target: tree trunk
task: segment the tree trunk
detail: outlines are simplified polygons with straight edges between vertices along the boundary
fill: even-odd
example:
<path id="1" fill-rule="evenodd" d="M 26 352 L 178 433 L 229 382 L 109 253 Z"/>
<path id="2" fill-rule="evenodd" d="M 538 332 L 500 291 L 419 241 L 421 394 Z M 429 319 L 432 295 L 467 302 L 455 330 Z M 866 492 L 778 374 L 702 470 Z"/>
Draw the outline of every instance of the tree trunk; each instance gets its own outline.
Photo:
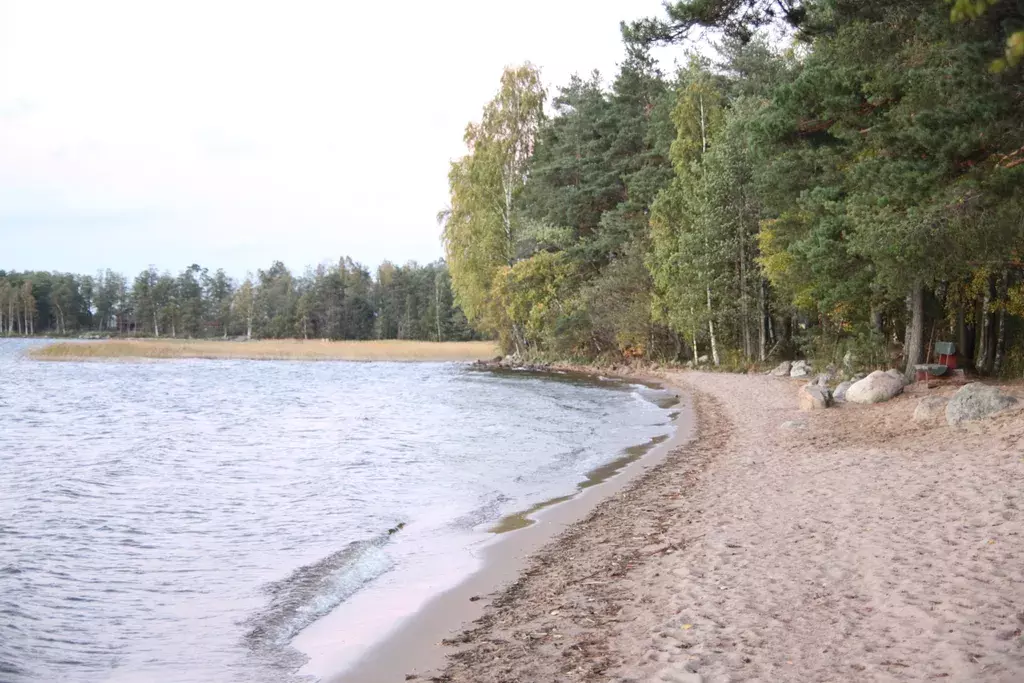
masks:
<path id="1" fill-rule="evenodd" d="M 156 311 L 154 311 L 153 318 L 154 334 L 157 339 L 160 335 L 159 328 L 158 319 L 158 315 Z"/>
<path id="2" fill-rule="evenodd" d="M 982 338 L 978 352 L 978 361 L 977 368 L 980 373 L 988 375 L 993 371 L 995 352 L 995 326 L 996 320 L 992 313 L 995 291 L 994 276 L 989 276 L 982 304 L 981 327 Z"/>
<path id="3" fill-rule="evenodd" d="M 962 305 L 957 310 L 955 324 L 958 356 L 962 356 L 966 350 L 967 344 L 967 331 L 965 315 Z"/>
<path id="4" fill-rule="evenodd" d="M 767 303 L 768 293 L 767 289 L 768 285 L 767 281 L 761 279 L 759 290 L 758 313 L 759 318 L 758 333 L 758 360 L 763 363 L 766 359 L 770 320 Z"/>
<path id="5" fill-rule="evenodd" d="M 748 293 L 746 283 L 746 270 L 745 257 L 743 245 L 743 236 L 742 219 L 738 230 L 738 247 L 740 302 L 740 314 L 742 329 L 744 352 L 744 357 L 747 361 L 753 356 L 752 341 L 749 324 L 749 312 Z"/>
<path id="6" fill-rule="evenodd" d="M 697 325 L 692 324 L 691 334 L 692 336 L 692 359 L 695 366 L 699 355 L 697 340 Z M 694 308 L 691 305 L 691 321 L 697 320 L 696 319 Z"/>
<path id="7" fill-rule="evenodd" d="M 881 335 L 883 331 L 882 328 L 882 314 L 880 309 L 876 307 L 872 307 L 870 313 L 872 330 Z"/>
<path id="8" fill-rule="evenodd" d="M 1010 275 L 1010 271 L 1003 271 L 998 294 L 1000 305 L 998 319 L 996 327 L 993 372 L 997 375 L 1001 373 L 1005 361 L 1006 341 L 1006 310 L 1008 302 L 1008 295 Z"/>
<path id="9" fill-rule="evenodd" d="M 908 296 L 908 302 L 910 317 L 904 349 L 906 364 L 905 374 L 907 378 L 912 380 L 916 373 L 914 366 L 920 363 L 923 354 L 924 338 L 924 287 L 919 281 L 913 287 Z"/>
<path id="10" fill-rule="evenodd" d="M 715 366 L 719 366 L 720 362 L 716 337 L 714 328 L 712 302 L 711 295 L 711 289 L 708 285 L 706 289 L 707 305 L 709 317 L 708 321 L 709 333 L 712 355 L 712 359 Z"/>
<path id="11" fill-rule="evenodd" d="M 442 342 L 442 337 L 440 317 L 440 288 L 438 279 L 435 272 L 435 314 L 437 334 L 437 341 Z"/>

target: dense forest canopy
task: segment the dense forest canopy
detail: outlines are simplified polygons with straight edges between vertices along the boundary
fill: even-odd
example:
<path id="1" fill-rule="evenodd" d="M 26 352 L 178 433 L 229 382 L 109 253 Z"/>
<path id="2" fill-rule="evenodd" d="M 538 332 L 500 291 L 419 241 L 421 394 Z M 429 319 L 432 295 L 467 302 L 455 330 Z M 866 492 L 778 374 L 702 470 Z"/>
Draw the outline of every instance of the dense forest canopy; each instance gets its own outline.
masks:
<path id="1" fill-rule="evenodd" d="M 95 276 L 45 272 L 0 272 L 0 335 L 71 335 L 89 332 L 156 337 L 209 337 L 367 339 L 468 340 L 475 337 L 458 305 L 454 304 L 449 273 L 443 260 L 424 266 L 412 263 L 400 267 L 385 261 L 373 276 L 365 267 L 346 257 L 331 265 L 320 265 L 297 277 L 279 261 L 238 283 L 220 270 L 213 272 L 194 264 L 175 275 L 148 267 L 133 279 L 107 269 Z"/>
<path id="2" fill-rule="evenodd" d="M 1024 42 L 1024 5 L 1014 0 L 684 0 L 666 4 L 666 16 L 622 25 L 626 56 L 608 88 L 599 74 L 571 78 L 545 108 L 538 70 L 528 64 L 507 71 L 481 122 L 467 128 L 467 155 L 452 164 L 449 207 L 441 216 L 455 295 L 474 324 L 519 352 L 591 358 L 607 354 L 742 365 L 800 354 L 826 362 L 854 358 L 862 365 L 925 362 L 935 340 L 957 341 L 963 359 L 982 373 L 1024 374 L 1024 84 L 1020 63 Z M 649 57 L 652 44 L 682 43 L 702 36 L 718 38 L 714 58 L 698 50 L 670 74 Z"/>

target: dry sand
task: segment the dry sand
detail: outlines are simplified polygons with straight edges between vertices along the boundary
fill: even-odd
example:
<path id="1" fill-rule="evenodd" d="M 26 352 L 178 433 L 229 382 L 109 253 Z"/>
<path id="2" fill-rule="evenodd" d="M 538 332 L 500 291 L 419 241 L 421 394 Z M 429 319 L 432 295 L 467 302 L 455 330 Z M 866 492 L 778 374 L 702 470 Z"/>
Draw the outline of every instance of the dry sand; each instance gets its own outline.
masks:
<path id="1" fill-rule="evenodd" d="M 917 426 L 910 418 L 923 387 L 884 405 L 842 407 L 808 415 L 796 411 L 798 382 L 767 377 L 690 372 L 665 377 L 696 396 L 699 436 L 535 555 L 531 565 L 450 648 L 448 666 L 435 680 L 471 683 L 566 681 L 661 681 L 716 683 L 746 681 L 1024 681 L 1024 418 L 1020 413 L 997 418 L 969 431 Z M 802 429 L 779 428 L 790 419 L 804 423 Z"/>

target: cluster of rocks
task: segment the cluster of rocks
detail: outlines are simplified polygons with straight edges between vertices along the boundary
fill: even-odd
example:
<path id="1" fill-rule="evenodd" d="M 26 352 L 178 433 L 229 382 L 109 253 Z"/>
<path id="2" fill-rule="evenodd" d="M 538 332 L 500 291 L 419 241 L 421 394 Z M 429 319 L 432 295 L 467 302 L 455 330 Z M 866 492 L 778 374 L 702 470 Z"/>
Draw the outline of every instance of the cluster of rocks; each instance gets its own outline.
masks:
<path id="1" fill-rule="evenodd" d="M 478 360 L 471 365 L 477 368 L 489 370 L 502 369 L 506 370 L 511 369 L 527 371 L 543 372 L 551 370 L 551 365 L 547 363 L 525 361 L 519 356 L 515 354 L 511 354 L 503 357 L 499 356 L 489 360 Z"/>
<path id="2" fill-rule="evenodd" d="M 800 387 L 798 394 L 799 408 L 803 411 L 824 410 L 838 402 L 869 404 L 885 402 L 903 393 L 907 380 L 899 370 L 874 371 L 867 375 L 856 375 L 831 388 L 832 383 L 840 377 L 837 369 L 830 365 L 821 373 L 814 375 L 813 369 L 807 361 L 783 361 L 768 374 L 778 377 L 803 378 L 814 377 L 808 383 Z M 962 386 L 952 398 L 933 396 L 922 398 L 915 409 L 913 421 L 923 424 L 939 424 L 943 422 L 955 427 L 1022 406 L 1019 400 L 998 388 L 975 382 Z M 782 426 L 791 429 L 800 429 L 805 426 L 803 422 L 795 421 Z"/>
<path id="3" fill-rule="evenodd" d="M 1009 410 L 1020 407 L 1020 401 L 1015 397 L 1007 394 L 997 387 L 974 382 L 963 386 L 950 398 L 935 396 L 922 398 L 915 409 L 913 420 L 920 424 L 937 425 L 945 421 L 949 426 L 958 427 L 966 423 L 984 419 Z"/>
<path id="4" fill-rule="evenodd" d="M 905 378 L 898 370 L 876 371 L 866 376 L 854 375 L 851 379 L 840 382 L 832 390 L 831 385 L 841 376 L 838 370 L 834 365 L 827 366 L 824 372 L 815 375 L 812 366 L 805 360 L 783 362 L 768 374 L 778 377 L 803 378 L 814 377 L 800 389 L 798 396 L 801 410 L 809 411 L 825 409 L 837 402 L 849 401 L 855 403 L 868 404 L 886 401 L 901 393 L 905 385 Z"/>

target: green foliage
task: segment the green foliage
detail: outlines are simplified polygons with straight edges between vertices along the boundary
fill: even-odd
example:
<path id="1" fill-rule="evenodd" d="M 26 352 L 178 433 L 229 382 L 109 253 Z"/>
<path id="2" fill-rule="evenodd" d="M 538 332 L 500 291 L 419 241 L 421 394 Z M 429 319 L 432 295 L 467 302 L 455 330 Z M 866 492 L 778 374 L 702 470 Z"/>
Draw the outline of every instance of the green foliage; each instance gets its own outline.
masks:
<path id="1" fill-rule="evenodd" d="M 516 208 L 522 229 L 508 244 L 482 233 L 461 243 L 502 278 L 473 282 L 474 275 L 453 268 L 454 286 L 477 289 L 480 304 L 495 312 L 487 324 L 510 341 L 521 328 L 528 349 L 577 357 L 612 354 L 694 359 L 708 356 L 713 363 L 744 368 L 773 356 L 799 353 L 838 363 L 848 352 L 863 366 L 916 362 L 932 339 L 955 339 L 981 371 L 1014 371 L 1024 329 L 1020 284 L 1024 279 L 1024 124 L 1019 77 L 1007 72 L 1024 51 L 1024 16 L 1019 2 L 956 0 L 945 6 L 933 0 L 808 0 L 783 3 L 757 0 L 681 0 L 666 4 L 666 16 L 623 26 L 627 56 L 610 89 L 597 76 L 570 79 L 554 99 L 554 116 L 541 123 Z M 716 61 L 696 56 L 669 81 L 645 51 L 654 42 L 681 42 L 708 29 L 726 37 Z M 485 196 L 489 174 L 475 172 L 464 159 L 452 183 L 453 198 Z M 795 28 L 795 44 L 778 50 L 757 32 L 770 24 Z M 989 74 L 991 60 L 1002 60 L 999 74 Z"/>
<path id="2" fill-rule="evenodd" d="M 131 281 L 108 269 L 95 277 L 49 272 L 0 273 L 0 335 L 28 334 L 69 335 L 97 332 L 124 335 L 195 338 L 241 336 L 260 338 L 392 339 L 463 341 L 478 338 L 454 301 L 447 266 L 442 260 L 425 266 L 412 263 L 397 268 L 388 262 L 380 267 L 376 281 L 366 268 L 346 257 L 333 264 L 319 266 L 296 278 L 280 261 L 237 284 L 222 269 L 212 273 L 194 263 L 176 276 L 149 267 Z"/>
<path id="3" fill-rule="evenodd" d="M 483 330 L 494 332 L 505 329 L 507 320 L 501 307 L 492 305 L 490 296 L 499 273 L 514 263 L 524 223 L 519 204 L 538 130 L 542 122 L 545 93 L 541 85 L 539 71 L 530 64 L 506 69 L 502 77 L 499 92 L 485 108 L 481 122 L 467 126 L 465 140 L 469 153 L 453 163 L 449 175 L 450 207 L 439 216 L 444 225 L 443 236 L 457 301 L 471 321 Z M 524 341 L 519 331 L 512 327 L 514 342 L 521 345 Z"/>

